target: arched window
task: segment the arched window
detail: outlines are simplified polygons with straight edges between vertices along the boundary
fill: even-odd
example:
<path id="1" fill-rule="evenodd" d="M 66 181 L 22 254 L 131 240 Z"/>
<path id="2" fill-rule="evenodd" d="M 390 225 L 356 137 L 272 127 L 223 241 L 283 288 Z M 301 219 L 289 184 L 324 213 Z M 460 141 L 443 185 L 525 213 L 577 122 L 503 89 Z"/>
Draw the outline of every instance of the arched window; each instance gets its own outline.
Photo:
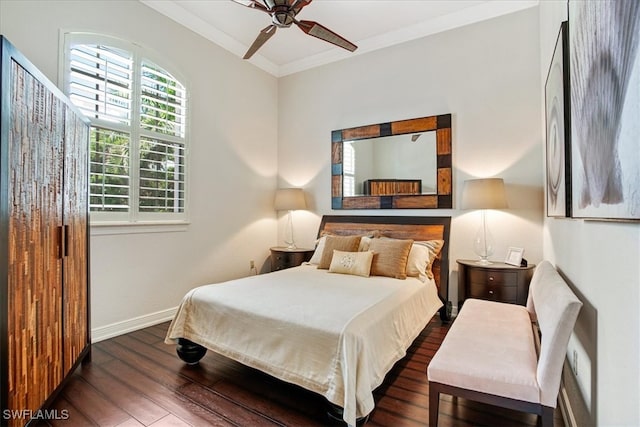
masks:
<path id="1" fill-rule="evenodd" d="M 90 206 L 93 221 L 115 221 L 127 223 L 186 220 L 187 126 L 187 89 L 183 83 L 149 52 L 132 43 L 109 37 L 83 33 L 66 33 L 65 37 L 64 90 L 71 100 L 91 122 L 90 155 Z"/>

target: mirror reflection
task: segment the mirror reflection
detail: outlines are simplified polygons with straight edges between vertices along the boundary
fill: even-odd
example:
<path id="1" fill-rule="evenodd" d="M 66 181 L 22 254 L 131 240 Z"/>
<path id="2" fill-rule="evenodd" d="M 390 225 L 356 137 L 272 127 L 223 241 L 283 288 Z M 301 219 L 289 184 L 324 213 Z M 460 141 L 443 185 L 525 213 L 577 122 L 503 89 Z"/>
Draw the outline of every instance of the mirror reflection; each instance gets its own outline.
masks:
<path id="1" fill-rule="evenodd" d="M 452 144 L 451 113 L 334 130 L 331 133 L 331 209 L 447 209 L 452 207 Z"/>
<path id="2" fill-rule="evenodd" d="M 437 165 L 436 132 L 420 132 L 415 133 L 356 140 L 344 140 L 343 145 L 343 196 L 371 195 L 369 196 L 437 194 Z"/>

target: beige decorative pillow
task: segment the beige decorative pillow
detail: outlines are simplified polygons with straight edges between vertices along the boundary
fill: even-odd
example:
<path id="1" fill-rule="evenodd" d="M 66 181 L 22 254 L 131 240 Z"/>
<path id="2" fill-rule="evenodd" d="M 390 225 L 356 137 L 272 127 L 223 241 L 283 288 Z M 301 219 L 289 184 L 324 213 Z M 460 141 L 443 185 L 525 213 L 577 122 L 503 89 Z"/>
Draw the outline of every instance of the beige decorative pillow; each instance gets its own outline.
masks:
<path id="1" fill-rule="evenodd" d="M 329 269 L 333 255 L 333 251 L 336 250 L 348 252 L 354 252 L 358 251 L 359 243 L 362 236 L 343 236 L 327 235 L 325 241 L 324 248 L 322 252 L 322 256 L 317 268 L 322 269 Z"/>
<path id="2" fill-rule="evenodd" d="M 321 260 L 324 249 L 325 242 L 328 235 L 334 235 L 329 232 L 323 230 L 320 234 L 321 237 L 316 241 L 316 248 L 312 257 L 309 261 L 310 264 L 319 264 Z M 364 251 L 368 250 L 369 243 L 372 238 L 380 237 L 380 232 L 376 230 L 367 233 L 363 235 L 360 235 L 361 239 L 359 244 L 358 251 Z"/>
<path id="3" fill-rule="evenodd" d="M 374 256 L 371 268 L 371 275 L 385 276 L 400 279 L 404 279 L 407 277 L 406 270 L 407 263 L 413 240 L 406 240 L 383 238 L 378 239 L 372 239 L 368 249 L 374 252 Z"/>
<path id="4" fill-rule="evenodd" d="M 433 240 L 429 241 L 422 241 L 414 242 L 410 251 L 406 269 L 407 276 L 412 277 L 417 277 L 424 282 L 428 279 L 433 279 L 432 265 L 444 244 L 444 240 Z"/>
<path id="5" fill-rule="evenodd" d="M 365 277 L 369 277 L 370 275 L 371 264 L 373 259 L 373 251 L 357 252 L 347 252 L 336 250 L 334 250 L 332 259 L 329 268 L 329 272 L 336 273 L 356 275 Z"/>

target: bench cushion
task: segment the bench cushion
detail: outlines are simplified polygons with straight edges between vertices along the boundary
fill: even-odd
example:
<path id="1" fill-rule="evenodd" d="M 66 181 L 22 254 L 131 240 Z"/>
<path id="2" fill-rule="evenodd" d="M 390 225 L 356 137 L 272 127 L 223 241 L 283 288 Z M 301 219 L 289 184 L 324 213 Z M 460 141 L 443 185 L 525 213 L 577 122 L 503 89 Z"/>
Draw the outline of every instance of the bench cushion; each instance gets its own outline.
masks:
<path id="1" fill-rule="evenodd" d="M 540 392 L 536 377 L 537 359 L 530 315 L 526 308 L 522 306 L 472 299 L 467 299 L 444 340 L 428 366 L 427 373 L 429 381 L 535 403 L 540 403 Z"/>

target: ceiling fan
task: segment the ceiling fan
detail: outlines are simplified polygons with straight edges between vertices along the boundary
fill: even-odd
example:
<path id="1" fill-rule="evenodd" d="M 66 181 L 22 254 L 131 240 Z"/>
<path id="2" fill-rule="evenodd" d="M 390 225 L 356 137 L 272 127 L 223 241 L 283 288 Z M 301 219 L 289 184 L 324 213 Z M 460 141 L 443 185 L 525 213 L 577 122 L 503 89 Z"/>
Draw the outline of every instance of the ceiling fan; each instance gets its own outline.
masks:
<path id="1" fill-rule="evenodd" d="M 314 21 L 298 20 L 294 17 L 307 5 L 313 0 L 231 0 L 237 3 L 254 9 L 262 11 L 270 15 L 273 23 L 261 30 L 259 34 L 242 59 L 248 59 L 270 39 L 275 33 L 278 28 L 287 28 L 294 24 L 307 34 L 328 42 L 352 52 L 356 50 L 357 46 L 336 33 L 321 25 Z"/>

